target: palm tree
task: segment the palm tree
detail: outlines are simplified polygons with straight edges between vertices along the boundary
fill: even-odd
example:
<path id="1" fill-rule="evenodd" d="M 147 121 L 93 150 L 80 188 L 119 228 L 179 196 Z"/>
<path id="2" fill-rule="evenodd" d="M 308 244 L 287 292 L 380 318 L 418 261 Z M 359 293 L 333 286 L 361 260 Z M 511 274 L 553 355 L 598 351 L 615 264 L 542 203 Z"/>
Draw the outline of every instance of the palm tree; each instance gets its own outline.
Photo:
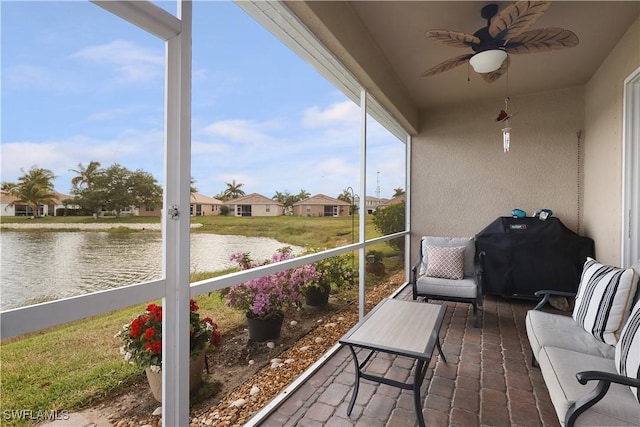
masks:
<path id="1" fill-rule="evenodd" d="M 100 169 L 101 164 L 96 161 L 90 161 L 86 168 L 80 162 L 78 165 L 78 170 L 70 169 L 71 172 L 75 172 L 79 175 L 71 179 L 71 183 L 73 187 L 79 188 L 83 186 L 90 188 L 97 176 L 103 172 Z"/>
<path id="2" fill-rule="evenodd" d="M 0 186 L 0 190 L 7 193 L 11 193 L 14 188 L 18 186 L 17 185 L 16 183 L 8 182 L 3 181 Z"/>
<path id="3" fill-rule="evenodd" d="M 353 204 L 354 201 L 352 199 L 352 192 L 348 189 L 344 189 L 342 193 L 339 195 L 337 197 L 338 200 L 341 200 L 348 203 Z"/>
<path id="4" fill-rule="evenodd" d="M 40 205 L 54 203 L 56 195 L 52 182 L 55 176 L 51 170 L 33 166 L 26 174 L 21 168 L 21 171 L 25 174 L 18 179 L 19 183 L 14 185 L 5 185 L 9 193 L 17 198 L 11 205 L 22 203 L 26 204 L 32 211 L 35 217 L 39 217 L 39 209 Z"/>
<path id="5" fill-rule="evenodd" d="M 195 185 L 196 181 L 197 182 L 192 176 L 190 179 L 190 194 L 192 195 L 198 192 L 198 188 Z"/>
<path id="6" fill-rule="evenodd" d="M 394 193 L 392 197 L 396 197 L 405 194 L 405 191 L 401 188 L 399 187 L 394 189 Z"/>
<path id="7" fill-rule="evenodd" d="M 232 199 L 246 195 L 245 194 L 245 192 L 240 188 L 244 186 L 244 184 L 240 183 L 236 183 L 235 179 L 230 183 L 224 183 L 228 186 L 227 187 L 223 194 L 227 199 Z"/>
<path id="8" fill-rule="evenodd" d="M 301 189 L 297 196 L 297 201 L 300 201 L 305 200 L 311 196 L 311 194 L 310 193 L 303 189 Z"/>

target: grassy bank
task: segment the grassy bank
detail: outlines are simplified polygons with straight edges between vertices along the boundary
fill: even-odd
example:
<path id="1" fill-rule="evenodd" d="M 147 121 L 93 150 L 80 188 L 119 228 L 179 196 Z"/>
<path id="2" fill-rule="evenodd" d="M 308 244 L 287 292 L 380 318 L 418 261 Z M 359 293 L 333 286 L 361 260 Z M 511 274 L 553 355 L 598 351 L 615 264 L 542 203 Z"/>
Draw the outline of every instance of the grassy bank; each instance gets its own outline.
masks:
<path id="1" fill-rule="evenodd" d="M 290 216 L 268 217 L 239 217 L 209 216 L 191 217 L 191 224 L 200 224 L 200 227 L 192 228 L 191 233 L 212 233 L 216 234 L 269 237 L 284 243 L 306 247 L 334 247 L 351 243 L 354 235 L 357 241 L 358 234 L 359 216 L 350 217 L 302 217 Z M 89 226 L 93 224 L 106 224 L 113 225 L 112 231 L 132 232 L 120 225 L 125 224 L 160 224 L 160 218 L 155 217 L 124 216 L 120 218 L 110 217 L 102 217 L 98 219 L 91 217 L 45 217 L 34 219 L 23 217 L 0 217 L 0 227 L 4 224 L 27 224 L 33 230 L 46 230 L 53 225 L 69 224 L 63 231 L 73 231 L 73 224 L 79 224 Z M 366 216 L 367 239 L 379 235 L 373 226 L 372 216 Z"/>
<path id="2" fill-rule="evenodd" d="M 124 389 L 131 385 L 144 380 L 139 368 L 126 364 L 119 353 L 120 341 L 113 336 L 124 324 L 143 311 L 146 305 L 139 305 L 4 342 L 0 347 L 0 410 L 5 411 L 29 410 L 33 411 L 76 410 Z M 191 220 L 203 225 L 191 232 L 270 237 L 287 244 L 309 247 L 335 247 L 352 242 L 352 218 L 306 218 L 292 217 L 258 218 L 198 217 Z M 223 332 L 245 323 L 244 314 L 224 306 L 224 301 L 216 294 L 203 295 L 196 298 L 203 314 L 210 316 L 217 322 Z M 11 221 L 42 224 L 65 222 L 72 225 L 71 217 L 48 217 L 35 220 L 11 217 Z M 119 223 L 135 222 L 140 223 L 151 223 L 155 218 L 125 217 L 118 220 L 114 218 L 100 218 L 97 222 L 112 221 L 116 230 Z M 29 421 L 3 418 L 2 425 L 30 425 Z M 388 270 L 396 269 L 402 263 L 396 258 L 385 260 Z M 191 277 L 191 281 L 201 280 L 221 273 L 200 273 Z M 388 255 L 393 254 L 387 245 L 372 246 Z M 92 218 L 76 218 L 81 223 L 91 223 L 97 221 Z M 371 225 L 368 230 L 368 237 L 374 237 L 377 233 Z M 357 234 L 358 218 L 355 218 L 355 231 Z"/>

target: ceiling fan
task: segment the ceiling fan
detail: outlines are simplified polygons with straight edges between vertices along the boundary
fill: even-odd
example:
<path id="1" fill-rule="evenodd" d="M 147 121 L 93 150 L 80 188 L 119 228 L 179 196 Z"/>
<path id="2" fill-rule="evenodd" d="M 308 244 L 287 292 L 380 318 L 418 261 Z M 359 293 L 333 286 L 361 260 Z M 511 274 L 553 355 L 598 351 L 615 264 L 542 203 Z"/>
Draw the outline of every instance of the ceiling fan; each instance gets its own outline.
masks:
<path id="1" fill-rule="evenodd" d="M 431 76 L 454 68 L 465 63 L 469 62 L 476 72 L 480 74 L 486 82 L 490 83 L 496 80 L 506 72 L 510 64 L 509 54 L 521 54 L 563 49 L 575 46 L 579 43 L 578 37 L 572 31 L 555 27 L 526 31 L 549 7 L 552 1 L 518 1 L 498 12 L 498 4 L 488 4 L 481 9 L 481 17 L 487 20 L 487 25 L 471 35 L 461 32 L 442 30 L 430 30 L 426 32 L 426 37 L 434 42 L 451 46 L 463 48 L 471 48 L 474 53 L 469 53 L 451 58 L 425 71 L 421 76 Z"/>

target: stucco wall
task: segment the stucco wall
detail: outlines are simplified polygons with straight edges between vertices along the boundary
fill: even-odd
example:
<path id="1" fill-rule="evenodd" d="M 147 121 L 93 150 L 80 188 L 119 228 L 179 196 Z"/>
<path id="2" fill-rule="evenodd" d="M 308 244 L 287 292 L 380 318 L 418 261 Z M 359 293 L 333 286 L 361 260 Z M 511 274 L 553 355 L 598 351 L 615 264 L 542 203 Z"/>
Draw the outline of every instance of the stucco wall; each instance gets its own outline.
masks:
<path id="1" fill-rule="evenodd" d="M 587 84 L 585 90 L 585 147 L 584 170 L 585 178 L 584 217 L 584 233 L 594 239 L 596 244 L 596 255 L 599 261 L 620 266 L 621 259 L 622 183 L 623 111 L 623 83 L 627 76 L 640 66 L 640 17 L 630 28 Z"/>
<path id="2" fill-rule="evenodd" d="M 517 114 L 509 121 L 512 128 L 511 153 L 503 154 L 501 124 L 495 121 L 497 114 L 504 105 L 503 97 L 477 103 L 444 108 L 421 110 L 421 131 L 412 141 L 412 260 L 416 260 L 417 242 L 421 235 L 472 236 L 499 216 L 508 216 L 513 208 L 522 208 L 530 215 L 539 208 L 549 208 L 569 228 L 576 231 L 578 224 L 578 143 L 576 132 L 584 128 L 584 91 L 582 87 L 572 88 L 526 96 L 510 97 L 509 111 Z"/>

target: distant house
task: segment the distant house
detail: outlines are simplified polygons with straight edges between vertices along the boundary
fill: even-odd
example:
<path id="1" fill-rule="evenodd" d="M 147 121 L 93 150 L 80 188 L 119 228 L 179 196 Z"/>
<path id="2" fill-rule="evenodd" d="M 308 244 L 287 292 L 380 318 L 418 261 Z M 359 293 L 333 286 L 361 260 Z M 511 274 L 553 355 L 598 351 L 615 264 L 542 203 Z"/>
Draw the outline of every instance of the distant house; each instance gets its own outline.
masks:
<path id="1" fill-rule="evenodd" d="M 293 205 L 293 214 L 297 216 L 329 216 L 333 217 L 342 216 L 348 216 L 350 213 L 350 203 L 321 194 L 318 194 L 298 202 Z"/>
<path id="2" fill-rule="evenodd" d="M 23 203 L 18 202 L 18 198 L 4 191 L 0 191 L 0 216 L 33 216 L 34 214 L 32 208 Z M 72 200 L 71 196 L 56 192 L 52 204 L 46 205 L 40 205 L 39 210 L 39 216 L 49 216 L 64 215 L 65 209 L 78 209 L 78 206 L 68 204 Z"/>
<path id="3" fill-rule="evenodd" d="M 207 216 L 220 215 L 222 206 L 225 204 L 218 199 L 212 198 L 199 193 L 191 193 L 190 198 L 190 216 Z M 141 205 L 140 208 L 135 210 L 134 215 L 147 216 L 160 216 L 162 209 L 162 203 L 157 204 L 159 205 L 151 206 Z"/>
<path id="4" fill-rule="evenodd" d="M 392 198 L 393 199 L 386 200 L 378 205 L 378 208 L 381 209 L 391 205 L 402 203 L 405 203 L 406 199 L 406 198 L 405 194 L 401 194 Z"/>
<path id="5" fill-rule="evenodd" d="M 256 193 L 255 193 L 226 201 L 225 204 L 230 208 L 230 215 L 241 217 L 239 216 L 282 216 L 284 213 L 284 205 L 278 202 Z"/>
<path id="6" fill-rule="evenodd" d="M 191 195 L 190 216 L 203 216 L 220 215 L 220 209 L 224 203 L 218 199 L 209 197 L 198 193 L 192 193 Z"/>
<path id="7" fill-rule="evenodd" d="M 365 203 L 365 210 L 367 214 L 373 214 L 380 205 L 385 203 L 388 202 L 388 199 L 384 199 L 378 198 L 371 196 L 366 196 Z"/>

